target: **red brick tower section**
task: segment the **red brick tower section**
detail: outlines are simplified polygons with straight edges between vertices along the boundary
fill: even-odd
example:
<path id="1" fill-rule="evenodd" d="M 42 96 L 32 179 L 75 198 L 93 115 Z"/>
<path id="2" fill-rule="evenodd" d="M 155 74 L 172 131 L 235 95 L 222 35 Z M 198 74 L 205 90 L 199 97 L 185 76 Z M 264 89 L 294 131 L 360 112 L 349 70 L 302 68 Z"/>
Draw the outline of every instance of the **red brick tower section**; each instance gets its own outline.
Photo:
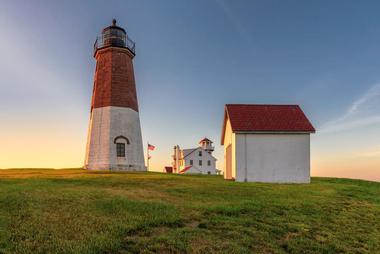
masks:
<path id="1" fill-rule="evenodd" d="M 138 105 L 134 73 L 132 60 L 134 55 L 129 49 L 116 47 L 107 47 L 103 49 L 97 50 L 95 57 L 97 62 L 94 80 L 94 86 L 91 109 L 96 108 L 109 106 L 128 107 L 138 112 Z"/>
<path id="2" fill-rule="evenodd" d="M 113 20 L 113 24 L 103 29 L 102 33 L 97 39 L 94 46 L 94 56 L 96 60 L 96 68 L 94 78 L 94 84 L 89 127 L 85 160 L 85 168 L 92 170 L 115 170 L 138 171 L 145 171 L 144 157 L 140 122 L 135 80 L 132 60 L 135 56 L 135 44 L 127 35 L 126 31 L 122 28 L 116 25 L 116 20 Z"/>

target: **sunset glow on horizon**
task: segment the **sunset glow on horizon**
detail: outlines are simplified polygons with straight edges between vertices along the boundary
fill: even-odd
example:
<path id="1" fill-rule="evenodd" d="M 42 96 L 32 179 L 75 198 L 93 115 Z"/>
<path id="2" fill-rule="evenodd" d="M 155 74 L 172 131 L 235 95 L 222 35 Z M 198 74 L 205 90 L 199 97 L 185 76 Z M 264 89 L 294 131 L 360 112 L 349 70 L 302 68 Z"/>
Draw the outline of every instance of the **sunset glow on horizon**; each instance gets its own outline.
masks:
<path id="1" fill-rule="evenodd" d="M 223 170 L 223 149 L 220 143 L 224 105 L 230 103 L 299 104 L 316 129 L 316 133 L 311 135 L 311 176 L 345 177 L 380 181 L 380 34 L 375 28 L 380 25 L 380 3 L 366 2 L 359 6 L 353 1 L 348 1 L 343 5 L 327 1 L 317 2 L 240 1 L 234 2 L 215 0 L 186 2 L 170 1 L 116 1 L 106 4 L 101 1 L 80 2 L 4 1 L 0 10 L 1 54 L 0 83 L 0 168 L 74 168 L 83 167 L 95 66 L 92 49 L 96 35 L 115 17 L 137 44 L 134 65 L 144 148 L 145 153 L 148 142 L 156 146 L 150 163 L 152 171 L 163 171 L 164 166 L 170 166 L 173 146 L 178 144 L 183 148 L 196 148 L 201 138 L 207 137 L 214 142 L 217 167 Z"/>

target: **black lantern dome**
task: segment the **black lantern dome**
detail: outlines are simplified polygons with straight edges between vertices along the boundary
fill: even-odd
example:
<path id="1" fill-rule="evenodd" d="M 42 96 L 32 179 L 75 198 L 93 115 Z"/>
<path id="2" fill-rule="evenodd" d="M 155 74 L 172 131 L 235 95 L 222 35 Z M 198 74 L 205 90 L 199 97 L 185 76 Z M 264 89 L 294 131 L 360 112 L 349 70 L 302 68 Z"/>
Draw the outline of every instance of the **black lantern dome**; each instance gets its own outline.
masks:
<path id="1" fill-rule="evenodd" d="M 113 19 L 112 24 L 112 25 L 107 27 L 103 29 L 101 35 L 97 37 L 97 38 L 94 45 L 94 54 L 95 56 L 97 50 L 102 48 L 109 47 L 120 47 L 129 49 L 135 56 L 135 44 L 127 35 L 125 29 L 116 25 L 116 19 Z"/>

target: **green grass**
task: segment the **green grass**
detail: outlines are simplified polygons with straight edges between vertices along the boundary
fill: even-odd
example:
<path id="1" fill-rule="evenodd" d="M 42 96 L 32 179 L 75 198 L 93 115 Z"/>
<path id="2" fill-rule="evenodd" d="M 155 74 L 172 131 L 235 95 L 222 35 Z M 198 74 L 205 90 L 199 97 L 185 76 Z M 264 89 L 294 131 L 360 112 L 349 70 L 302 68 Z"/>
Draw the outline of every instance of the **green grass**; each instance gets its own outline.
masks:
<path id="1" fill-rule="evenodd" d="M 0 170 L 0 253 L 230 253 L 380 253 L 380 183 L 356 180 L 328 178 L 313 178 L 312 183 L 303 185 L 282 184 L 237 183 L 225 181 L 219 176 L 210 176 L 170 175 L 155 173 L 126 173 L 88 172 L 79 169 L 61 170 L 26 170 Z"/>

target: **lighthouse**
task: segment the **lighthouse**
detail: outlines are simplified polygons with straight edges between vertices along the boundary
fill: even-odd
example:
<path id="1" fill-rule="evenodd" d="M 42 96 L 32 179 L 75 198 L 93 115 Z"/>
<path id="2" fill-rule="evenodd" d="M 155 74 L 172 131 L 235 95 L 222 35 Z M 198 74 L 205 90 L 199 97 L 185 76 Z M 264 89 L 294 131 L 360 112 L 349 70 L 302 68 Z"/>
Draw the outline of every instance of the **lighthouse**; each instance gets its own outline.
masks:
<path id="1" fill-rule="evenodd" d="M 91 170 L 113 170 L 136 171 L 146 171 L 144 160 L 142 137 L 136 88 L 133 65 L 133 59 L 135 56 L 135 44 L 128 36 L 125 30 L 117 25 L 114 18 L 112 25 L 103 29 L 101 35 L 97 37 L 94 46 L 94 57 L 96 61 L 89 126 L 85 159 L 85 168 Z"/>

